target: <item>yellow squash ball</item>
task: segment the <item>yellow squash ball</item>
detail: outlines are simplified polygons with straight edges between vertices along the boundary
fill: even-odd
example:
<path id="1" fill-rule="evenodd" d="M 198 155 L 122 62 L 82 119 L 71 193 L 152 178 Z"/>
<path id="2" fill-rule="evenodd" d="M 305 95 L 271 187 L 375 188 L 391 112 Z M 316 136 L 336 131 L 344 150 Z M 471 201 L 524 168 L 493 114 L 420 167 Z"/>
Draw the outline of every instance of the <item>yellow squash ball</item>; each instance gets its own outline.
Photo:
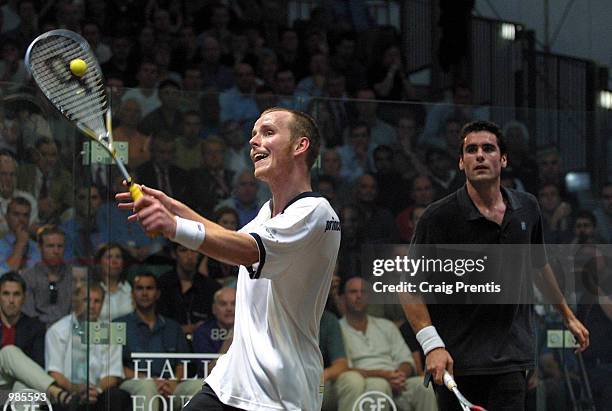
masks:
<path id="1" fill-rule="evenodd" d="M 81 77 L 84 75 L 87 70 L 87 64 L 84 60 L 80 59 L 73 59 L 70 63 L 70 69 L 72 73 L 76 76 Z"/>

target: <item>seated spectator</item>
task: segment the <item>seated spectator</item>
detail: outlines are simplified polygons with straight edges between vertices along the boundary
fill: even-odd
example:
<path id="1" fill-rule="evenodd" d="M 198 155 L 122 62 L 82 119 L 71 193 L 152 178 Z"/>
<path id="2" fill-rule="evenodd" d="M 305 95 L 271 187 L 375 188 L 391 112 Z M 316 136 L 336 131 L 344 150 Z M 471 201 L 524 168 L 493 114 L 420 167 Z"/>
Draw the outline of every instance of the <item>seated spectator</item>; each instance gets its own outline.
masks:
<path id="1" fill-rule="evenodd" d="M 151 353 L 186 353 L 190 350 L 178 322 L 156 313 L 157 302 L 160 297 L 160 287 L 155 276 L 150 273 L 137 274 L 134 280 L 134 287 L 132 292 L 134 303 L 134 312 L 116 319 L 116 323 L 126 323 L 126 343 L 123 349 L 123 371 L 125 375 L 125 379 L 120 388 L 129 392 L 132 396 L 134 406 L 144 407 L 145 410 L 156 411 L 160 408 L 158 398 L 164 401 L 166 397 L 173 395 L 174 409 L 180 409 L 194 394 L 200 390 L 202 383 L 200 379 L 187 379 L 183 364 L 176 359 L 155 359 L 147 363 L 146 368 L 140 366 L 132 360 L 131 355 L 138 352 Z M 162 409 L 167 410 L 168 406 L 164 404 Z M 142 371 L 146 371 L 146 376 L 142 375 Z"/>
<path id="2" fill-rule="evenodd" d="M 538 148 L 537 153 L 537 165 L 538 187 L 542 187 L 545 184 L 552 184 L 556 185 L 559 191 L 559 195 L 563 202 L 567 202 L 575 208 L 577 207 L 577 199 L 568 191 L 565 179 L 565 173 L 560 152 L 556 146 L 547 146 Z"/>
<path id="3" fill-rule="evenodd" d="M 37 235 L 38 246 L 41 254 L 41 261 L 24 271 L 22 275 L 27 285 L 24 311 L 27 315 L 37 318 L 48 327 L 55 322 L 70 312 L 72 285 L 72 267 L 64 261 L 65 234 L 59 227 L 52 225 L 46 225 L 39 228 Z"/>
<path id="4" fill-rule="evenodd" d="M 352 94 L 359 89 L 367 87 L 367 76 L 366 68 L 357 56 L 357 42 L 355 38 L 355 33 L 348 32 L 341 35 L 340 37 L 332 47 L 333 53 L 331 59 L 331 68 L 335 71 L 342 74 L 346 81 L 346 88 L 348 92 Z"/>
<path id="5" fill-rule="evenodd" d="M 202 148 L 202 162 L 200 166 L 190 172 L 189 181 L 198 181 L 198 184 L 191 186 L 186 199 L 187 204 L 200 214 L 206 217 L 212 216 L 214 208 L 220 201 L 230 197 L 233 177 L 233 172 L 225 167 L 225 144 L 219 137 L 210 137 L 204 141 Z"/>
<path id="6" fill-rule="evenodd" d="M 29 225 L 35 224 L 38 219 L 38 205 L 32 194 L 22 190 L 17 190 L 17 172 L 18 165 L 14 155 L 9 150 L 0 150 L 0 237 L 3 237 L 9 230 L 6 217 L 9 201 L 14 197 L 23 197 L 30 203 L 31 209 Z"/>
<path id="7" fill-rule="evenodd" d="M 200 274 L 213 279 L 222 286 L 235 288 L 238 276 L 239 267 L 234 265 L 227 264 L 204 255 L 199 265 L 199 270 Z M 239 219 L 239 215 L 233 208 L 227 207 L 222 207 L 215 210 L 213 221 L 228 230 L 235 231 L 238 229 Z"/>
<path id="8" fill-rule="evenodd" d="M 228 120 L 221 125 L 220 136 L 226 143 L 225 158 L 225 167 L 236 175 L 246 169 L 250 169 L 254 166 L 250 157 L 250 145 L 247 144 L 249 139 L 248 135 L 245 134 L 243 129 L 238 122 L 232 120 Z"/>
<path id="9" fill-rule="evenodd" d="M 82 34 L 89 44 L 91 48 L 94 52 L 97 59 L 100 65 L 107 63 L 111 59 L 112 55 L 111 48 L 106 44 L 104 42 L 101 36 L 100 29 L 97 23 L 90 21 L 82 24 Z"/>
<path id="10" fill-rule="evenodd" d="M 258 88 L 263 87 L 261 86 L 269 87 L 273 91 L 275 91 L 277 86 L 276 79 L 277 72 L 279 71 L 278 60 L 276 54 L 271 49 L 265 49 L 260 56 L 258 60 L 257 71 L 257 78 Z M 261 90 L 258 89 L 258 95 Z M 295 87 L 295 80 L 294 85 Z"/>
<path id="11" fill-rule="evenodd" d="M 94 255 L 96 249 L 102 244 L 101 237 L 102 228 L 97 225 L 96 214 L 102 203 L 102 198 L 96 185 L 89 187 L 82 187 L 77 190 L 75 205 L 73 212 L 73 216 L 59 226 L 65 234 L 65 243 L 66 255 L 69 260 L 74 259 L 85 263 L 90 262 Z"/>
<path id="12" fill-rule="evenodd" d="M 179 72 L 186 73 L 189 67 L 194 67 L 202 61 L 201 51 L 197 41 L 195 29 L 192 25 L 184 24 L 180 29 L 176 44 L 172 51 L 170 69 Z M 192 90 L 185 85 L 187 75 L 183 75 L 184 84 L 183 85 L 185 90 Z M 198 77 L 201 74 L 198 68 Z M 201 90 L 201 85 L 196 90 Z"/>
<path id="13" fill-rule="evenodd" d="M 185 112 L 194 111 L 199 113 L 203 110 L 208 109 L 202 103 L 202 97 L 201 93 L 203 89 L 202 73 L 200 69 L 199 65 L 190 65 L 183 72 L 182 80 L 183 90 L 183 96 L 181 106 Z M 205 135 L 201 136 L 205 138 Z"/>
<path id="14" fill-rule="evenodd" d="M 393 100 L 397 101 L 414 99 L 416 95 L 415 91 L 408 77 L 408 73 L 404 70 L 400 48 L 397 44 L 390 44 L 382 50 L 382 56 L 378 59 L 374 59 L 375 63 L 368 72 L 368 78 L 370 86 L 375 90 L 377 98 L 381 100 Z"/>
<path id="15" fill-rule="evenodd" d="M 568 243 L 571 239 L 570 227 L 572 216 L 572 206 L 567 202 L 563 201 L 560 195 L 560 191 L 558 186 L 552 183 L 546 183 L 539 188 L 537 197 L 542 212 L 544 236 L 545 242 L 551 244 L 559 244 Z"/>
<path id="16" fill-rule="evenodd" d="M 366 88 L 357 91 L 355 95 L 356 100 L 354 103 L 355 112 L 353 115 L 356 120 L 364 123 L 369 127 L 371 139 L 371 143 L 375 146 L 383 144 L 393 146 L 397 141 L 397 137 L 395 129 L 389 124 L 382 120 L 378 116 L 378 104 L 374 91 Z"/>
<path id="17" fill-rule="evenodd" d="M 171 59 L 171 49 L 170 45 L 166 42 L 156 44 L 153 58 L 158 67 L 158 84 L 168 81 L 172 81 L 179 85 L 181 84 L 182 80 L 181 74 L 178 73 L 170 69 Z M 180 101 L 180 97 L 176 99 Z"/>
<path id="18" fill-rule="evenodd" d="M 401 114 L 396 123 L 397 143 L 393 147 L 395 154 L 394 158 L 396 170 L 401 174 L 404 179 L 410 180 L 419 174 L 425 174 L 429 171 L 424 163 L 424 152 L 421 148 L 417 146 L 419 131 L 414 115 L 410 114 Z"/>
<path id="19" fill-rule="evenodd" d="M 181 96 L 181 85 L 174 80 L 168 79 L 159 82 L 157 88 L 157 93 L 161 105 L 143 117 L 138 127 L 138 131 L 145 135 L 151 135 L 160 130 L 164 130 L 175 137 L 180 135 L 183 130 L 183 116 L 180 110 Z"/>
<path id="20" fill-rule="evenodd" d="M 259 183 L 255 178 L 252 170 L 248 169 L 243 171 L 234 178 L 233 185 L 232 196 L 225 200 L 221 201 L 215 209 L 216 210 L 222 207 L 229 207 L 233 209 L 237 212 L 239 217 L 238 224 L 238 230 L 256 217 L 262 204 L 258 197 Z"/>
<path id="21" fill-rule="evenodd" d="M 260 111 L 257 106 L 254 95 L 256 88 L 255 74 L 253 68 L 249 64 L 243 63 L 239 63 L 234 68 L 234 72 L 235 86 L 226 91 L 222 92 L 219 96 L 220 116 L 220 121 L 233 120 L 238 121 L 242 126 L 251 128 L 254 121 L 258 116 Z"/>
<path id="22" fill-rule="evenodd" d="M 352 201 L 352 194 L 351 185 L 347 178 L 342 176 L 342 159 L 339 153 L 339 148 L 328 148 L 321 153 L 321 166 L 320 175 L 325 175 L 330 177 L 335 181 L 337 196 L 339 204 L 342 205 Z"/>
<path id="23" fill-rule="evenodd" d="M 113 137 L 115 141 L 121 141 L 128 142 L 128 158 L 129 164 L 132 168 L 136 168 L 142 164 L 150 160 L 150 135 L 143 134 L 137 129 L 142 117 L 141 112 L 141 108 L 137 100 L 133 99 L 123 99 L 119 107 L 117 117 L 118 127 L 114 128 L 113 133 Z"/>
<path id="24" fill-rule="evenodd" d="M 143 60 L 139 65 L 136 77 L 137 79 L 137 86 L 126 91 L 122 98 L 122 102 L 129 99 L 133 99 L 138 102 L 144 117 L 156 109 L 160 107 L 161 103 L 156 86 L 158 79 L 158 69 L 156 64 L 149 60 Z"/>
<path id="25" fill-rule="evenodd" d="M 399 237 L 401 242 L 406 243 L 410 242 L 415 228 L 413 215 L 416 208 L 422 208 L 426 207 L 433 201 L 435 193 L 430 178 L 425 175 L 419 175 L 411 180 L 409 198 L 410 196 L 411 205 L 401 211 L 397 216 L 395 221 L 399 232 Z"/>
<path id="26" fill-rule="evenodd" d="M 47 393 L 53 401 L 62 405 L 67 405 L 71 399 L 70 393 L 56 384 L 54 379 L 44 371 L 44 348 L 46 328 L 44 324 L 34 318 L 28 316 L 22 312 L 26 291 L 26 284 L 22 277 L 14 272 L 10 272 L 0 277 L 0 317 L 2 324 L 0 331 L 1 348 L 0 353 L 0 386 L 8 388 L 13 392 L 17 392 L 25 388 L 30 388 L 42 393 Z"/>
<path id="27" fill-rule="evenodd" d="M 343 139 L 343 133 L 349 122 L 348 111 L 348 98 L 346 90 L 346 79 L 344 75 L 334 72 L 330 72 L 325 81 L 325 86 L 322 98 L 311 100 L 308 111 L 316 121 L 319 127 L 323 140 L 321 146 L 331 148 L 342 145 Z"/>
<path id="28" fill-rule="evenodd" d="M 524 124 L 518 121 L 512 120 L 504 124 L 503 131 L 504 139 L 508 155 L 508 167 L 512 169 L 515 176 L 522 184 L 527 192 L 534 193 L 537 191 L 537 163 L 533 152 L 530 148 L 530 138 L 528 129 Z"/>
<path id="29" fill-rule="evenodd" d="M 132 297 L 132 289 L 126 278 L 125 263 L 126 265 L 126 253 L 122 247 L 115 243 L 107 243 L 97 250 L 94 261 L 97 272 L 97 279 L 105 292 L 105 296 L 102 307 L 100 317 L 101 321 L 109 321 L 132 312 L 133 308 Z"/>
<path id="30" fill-rule="evenodd" d="M 380 145 L 373 151 L 373 159 L 375 172 L 373 175 L 376 180 L 378 188 L 376 203 L 380 205 L 388 208 L 395 214 L 407 205 L 408 191 L 401 175 L 394 169 L 394 158 L 395 152 L 390 146 L 384 145 Z"/>
<path id="31" fill-rule="evenodd" d="M 151 157 L 150 161 L 144 163 L 136 169 L 137 181 L 142 184 L 160 190 L 169 195 L 179 199 L 183 198 L 185 194 L 186 182 L 186 174 L 183 169 L 175 165 L 176 147 L 176 142 L 175 137 L 166 130 L 156 130 L 151 140 Z"/>
<path id="32" fill-rule="evenodd" d="M 386 319 L 373 317 L 366 314 L 368 303 L 364 288 L 364 280 L 358 277 L 353 277 L 346 282 L 344 291 L 346 307 L 346 316 L 339 321 L 342 331 L 350 365 L 352 382 L 351 386 L 356 388 L 352 391 L 353 404 L 360 395 L 369 391 L 379 391 L 393 397 L 399 409 L 406 411 L 437 410 L 436 399 L 433 389 L 424 387 L 422 377 L 417 376 L 411 352 L 395 324 Z"/>
<path id="33" fill-rule="evenodd" d="M 4 37 L 0 50 L 1 59 L 0 60 L 0 81 L 2 94 L 10 94 L 15 92 L 26 82 L 27 76 L 27 71 L 17 43 L 12 39 Z"/>
<path id="34" fill-rule="evenodd" d="M 193 337 L 193 351 L 196 353 L 215 353 L 224 354 L 228 349 L 232 341 L 235 311 L 236 293 L 235 288 L 223 287 L 215 292 L 212 308 L 213 317 L 200 325 L 194 332 Z M 202 377 L 206 377 L 201 363 L 197 374 Z M 208 371 L 214 367 L 214 361 L 209 368 Z"/>
<path id="35" fill-rule="evenodd" d="M 320 323 L 319 340 L 319 345 L 323 358 L 324 367 L 323 378 L 325 386 L 323 396 L 323 401 L 322 410 L 352 411 L 355 399 L 351 392 L 355 390 L 355 387 L 351 387 L 351 372 L 348 371 L 348 363 L 341 330 L 337 317 L 331 312 L 326 309 L 323 313 Z"/>
<path id="36" fill-rule="evenodd" d="M 111 77 L 121 79 L 125 87 L 134 87 L 137 85 L 136 74 L 136 69 L 131 58 L 132 52 L 132 43 L 129 37 L 121 32 L 113 31 L 115 34 L 111 41 L 111 50 L 112 54 L 111 58 L 108 62 L 101 64 L 101 68 L 107 80 Z"/>
<path id="37" fill-rule="evenodd" d="M 19 197 L 14 197 L 9 202 L 7 207 L 6 218 L 8 228 L 8 232 L 0 239 L 0 274 L 9 271 L 18 271 L 22 269 L 33 267 L 40 259 L 40 252 L 34 241 L 30 240 L 28 231 L 31 212 L 31 207 L 29 202 L 25 198 Z"/>
<path id="38" fill-rule="evenodd" d="M 362 267 L 361 261 L 362 253 L 361 247 L 366 238 L 364 225 L 365 221 L 362 215 L 360 208 L 355 205 L 351 204 L 343 206 L 340 210 L 340 220 L 342 223 L 342 234 L 338 257 L 339 276 L 343 279 L 354 275 L 357 273 L 361 273 Z"/>
<path id="39" fill-rule="evenodd" d="M 362 122 L 358 122 L 349 127 L 349 136 L 346 143 L 337 149 L 341 162 L 342 167 L 340 175 L 345 178 L 350 182 L 354 182 L 358 177 L 371 170 L 372 165 L 371 160 L 371 156 L 376 145 L 371 142 L 370 129 L 366 123 Z"/>
<path id="40" fill-rule="evenodd" d="M 201 136 L 202 122 L 198 111 L 188 111 L 183 114 L 182 128 L 182 132 L 176 141 L 175 165 L 187 171 L 194 169 L 200 166 L 202 162 L 202 156 L 204 141 Z"/>
<path id="41" fill-rule="evenodd" d="M 599 205 L 594 211 L 597 221 L 598 233 L 604 242 L 608 244 L 612 242 L 612 183 L 607 183 L 603 185 L 600 192 Z"/>
<path id="42" fill-rule="evenodd" d="M 277 106 L 295 110 L 304 110 L 309 102 L 309 95 L 304 92 L 304 90 L 296 90 L 295 75 L 289 70 L 281 70 L 276 72 L 275 77 L 275 89 L 276 93 L 279 97 L 279 101 L 277 102 Z"/>
<path id="43" fill-rule="evenodd" d="M 278 61 L 278 65 L 280 69 L 290 69 L 294 74 L 298 81 L 307 76 L 308 61 L 305 53 L 300 53 L 300 48 L 299 37 L 296 31 L 292 28 L 286 28 L 280 32 L 280 39 L 277 51 Z"/>
<path id="44" fill-rule="evenodd" d="M 310 56 L 309 71 L 310 75 L 304 78 L 299 81 L 295 90 L 297 94 L 313 97 L 321 97 L 324 93 L 325 81 L 329 71 L 328 58 L 326 54 L 318 52 Z"/>
<path id="45" fill-rule="evenodd" d="M 62 212 L 66 209 L 72 197 L 72 176 L 63 166 L 59 160 L 59 152 L 57 142 L 51 138 L 41 137 L 35 143 L 34 164 L 24 164 L 19 167 L 18 184 L 21 189 L 28 192 L 37 199 L 39 213 L 38 218 L 41 223 L 58 223 Z"/>
<path id="46" fill-rule="evenodd" d="M 427 149 L 425 157 L 427 166 L 430 172 L 429 177 L 433 185 L 435 193 L 435 200 L 442 198 L 460 188 L 465 182 L 465 176 L 463 172 L 459 170 L 457 158 L 460 156 L 450 157 L 446 150 L 435 147 L 431 147 Z"/>
<path id="47" fill-rule="evenodd" d="M 119 382 L 124 376 L 121 363 L 122 349 L 121 345 L 97 344 L 88 344 L 86 328 L 89 322 L 94 322 L 98 320 L 104 297 L 104 291 L 98 284 L 92 283 L 87 287 L 76 288 L 72 294 L 72 312 L 59 320 L 48 329 L 45 338 L 45 361 L 47 371 L 60 387 L 79 397 L 81 405 L 78 410 L 127 410 L 132 405 L 128 394 L 118 388 Z M 73 338 L 79 335 L 83 338 Z"/>
<path id="48" fill-rule="evenodd" d="M 200 257 L 198 252 L 188 249 L 176 243 L 172 243 L 172 258 L 176 261 L 174 269 L 160 276 L 159 283 L 161 294 L 157 307 L 160 314 L 177 322 L 181 325 L 183 331 L 190 340 L 194 330 L 211 316 L 213 299 L 214 294 L 220 287 L 217 282 L 207 277 L 200 275 L 197 270 Z"/>
<path id="49" fill-rule="evenodd" d="M 364 240 L 368 243 L 393 243 L 397 240 L 398 236 L 397 230 L 392 212 L 387 208 L 378 205 L 376 201 L 378 192 L 378 188 L 376 180 L 371 174 L 364 174 L 357 179 L 355 190 L 355 204 L 360 208 L 363 219 L 364 229 Z"/>
<path id="50" fill-rule="evenodd" d="M 576 214 L 573 227 L 574 238 L 569 242 L 572 244 L 600 244 L 601 240 L 598 235 L 597 226 L 597 221 L 593 213 L 587 210 L 579 210 Z"/>
<path id="51" fill-rule="evenodd" d="M 462 124 L 475 120 L 488 120 L 490 115 L 488 107 L 479 107 L 473 105 L 471 88 L 463 83 L 460 82 L 455 84 L 452 91 L 452 102 L 443 102 L 433 105 L 427 114 L 425 126 L 423 133 L 419 142 L 422 145 L 433 145 L 443 142 L 440 136 L 448 118 L 454 118 L 459 119 Z"/>
<path id="52" fill-rule="evenodd" d="M 221 62 L 221 47 L 218 40 L 214 37 L 210 36 L 204 36 L 201 41 L 201 48 L 202 62 L 201 66 L 202 78 L 202 86 L 204 89 L 213 88 L 215 92 L 224 91 L 231 88 L 234 82 L 232 69 Z"/>

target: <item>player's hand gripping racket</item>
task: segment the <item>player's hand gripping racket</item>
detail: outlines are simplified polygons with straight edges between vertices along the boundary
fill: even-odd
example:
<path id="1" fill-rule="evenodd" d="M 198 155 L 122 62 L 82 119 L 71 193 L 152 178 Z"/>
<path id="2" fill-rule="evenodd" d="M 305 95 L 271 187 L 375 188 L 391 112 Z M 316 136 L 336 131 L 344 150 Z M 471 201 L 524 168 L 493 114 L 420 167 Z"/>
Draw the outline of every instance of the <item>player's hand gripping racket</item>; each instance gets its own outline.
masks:
<path id="1" fill-rule="evenodd" d="M 118 156 L 113 145 L 110 103 L 107 96 L 101 69 L 95 56 L 86 40 L 77 33 L 67 30 L 52 30 L 37 37 L 28 47 L 25 58 L 25 65 L 39 87 L 50 102 L 69 120 L 75 124 L 77 128 L 93 140 L 101 144 L 111 155 L 128 184 L 132 199 L 136 202 L 142 195 L 140 188 L 135 184 Z"/>
<path id="2" fill-rule="evenodd" d="M 444 373 L 443 380 L 444 384 L 449 390 L 453 392 L 457 399 L 463 411 L 486 411 L 486 409 L 480 406 L 472 404 L 470 401 L 465 398 L 459 390 L 455 381 L 448 371 L 445 370 Z M 427 372 L 424 379 L 424 385 L 427 387 L 432 379 L 431 373 Z"/>

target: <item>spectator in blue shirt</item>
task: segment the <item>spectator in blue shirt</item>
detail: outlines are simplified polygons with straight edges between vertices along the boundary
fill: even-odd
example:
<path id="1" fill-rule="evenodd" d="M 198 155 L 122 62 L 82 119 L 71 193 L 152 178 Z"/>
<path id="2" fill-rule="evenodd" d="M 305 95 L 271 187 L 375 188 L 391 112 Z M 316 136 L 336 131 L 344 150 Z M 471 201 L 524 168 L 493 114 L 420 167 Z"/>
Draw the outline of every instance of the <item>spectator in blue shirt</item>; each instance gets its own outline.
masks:
<path id="1" fill-rule="evenodd" d="M 194 352 L 203 353 L 221 353 L 224 343 L 229 347 L 228 339 L 231 344 L 231 336 L 234 323 L 235 310 L 236 290 L 233 288 L 225 287 L 218 290 L 214 295 L 214 300 L 212 308 L 214 318 L 205 322 L 194 332 L 193 341 Z"/>
<path id="2" fill-rule="evenodd" d="M 29 238 L 28 228 L 31 210 L 31 205 L 25 198 L 19 197 L 15 197 L 10 200 L 7 209 L 7 213 L 6 217 L 9 231 L 0 241 L 0 275 L 9 271 L 16 271 L 34 266 L 34 264 L 40 261 L 40 253 L 36 243 Z"/>

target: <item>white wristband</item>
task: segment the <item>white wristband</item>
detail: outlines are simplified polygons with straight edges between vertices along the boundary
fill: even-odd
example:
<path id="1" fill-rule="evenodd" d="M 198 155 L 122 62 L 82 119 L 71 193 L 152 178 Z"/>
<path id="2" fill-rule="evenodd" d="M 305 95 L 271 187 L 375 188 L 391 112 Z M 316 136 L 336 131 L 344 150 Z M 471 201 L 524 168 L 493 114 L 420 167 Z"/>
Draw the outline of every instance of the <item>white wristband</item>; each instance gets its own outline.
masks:
<path id="1" fill-rule="evenodd" d="M 202 223 L 186 219 L 177 216 L 175 217 L 176 223 L 176 233 L 172 240 L 192 250 L 198 250 L 205 238 L 205 227 Z"/>
<path id="2" fill-rule="evenodd" d="M 445 345 L 441 338 L 438 334 L 434 326 L 428 326 L 423 328 L 416 334 L 416 338 L 423 350 L 425 355 L 426 355 L 431 351 L 437 348 L 445 348 Z"/>

